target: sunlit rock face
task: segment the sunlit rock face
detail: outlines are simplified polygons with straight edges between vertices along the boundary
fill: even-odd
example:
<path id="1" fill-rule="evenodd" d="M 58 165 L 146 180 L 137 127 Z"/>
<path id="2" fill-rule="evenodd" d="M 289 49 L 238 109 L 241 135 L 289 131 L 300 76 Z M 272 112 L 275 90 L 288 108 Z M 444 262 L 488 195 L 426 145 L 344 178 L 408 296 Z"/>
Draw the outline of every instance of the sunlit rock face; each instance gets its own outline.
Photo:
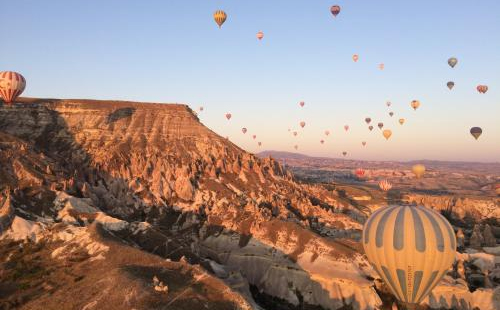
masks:
<path id="1" fill-rule="evenodd" d="M 364 222 L 371 212 L 384 204 L 379 197 L 372 196 L 372 192 L 354 193 L 351 198 L 348 187 L 341 191 L 317 184 L 302 184 L 271 157 L 258 158 L 204 127 L 187 105 L 107 101 L 23 99 L 24 105 L 11 107 L 0 106 L 0 225 L 1 241 L 15 240 L 40 244 L 48 243 L 52 252 L 46 254 L 63 262 L 77 254 L 84 257 L 90 269 L 101 264 L 116 266 L 114 251 L 124 251 L 96 236 L 95 229 L 101 229 L 113 236 L 115 242 L 136 248 L 130 262 L 140 265 L 142 259 L 149 261 L 150 254 L 181 262 L 183 272 L 192 272 L 190 265 L 202 265 L 210 282 L 205 286 L 223 293 L 216 296 L 230 305 L 239 304 L 241 309 L 259 309 L 254 298 L 279 301 L 280 309 L 305 308 L 315 306 L 325 309 L 376 309 L 387 306 L 390 299 L 383 285 L 375 284 L 379 279 L 364 257 L 358 240 Z M 482 238 L 472 252 L 455 267 L 453 279 L 442 283 L 447 288 L 434 292 L 452 305 L 453 294 L 460 294 L 474 305 L 470 284 L 473 278 L 486 295 L 497 285 L 498 269 L 489 265 L 489 260 L 477 254 L 495 247 L 496 225 L 478 227 Z M 476 219 L 483 217 L 492 219 L 496 211 L 487 203 L 445 201 L 417 195 L 408 198 L 408 203 L 421 203 L 439 210 L 452 210 L 460 220 L 469 212 Z M 155 288 L 149 284 L 155 274 L 133 287 L 139 295 Z M 472 228 L 464 227 L 462 248 L 470 248 Z M 202 294 L 208 303 L 199 302 L 200 306 L 217 304 L 215 298 Z M 179 286 L 184 287 L 197 279 L 194 272 Z M 485 276 L 492 280 L 492 288 L 485 287 Z M 429 298 L 429 306 L 439 308 L 439 303 Z M 145 304 L 138 303 L 137 309 L 150 309 Z M 167 276 L 159 280 L 168 286 Z M 161 286 L 161 294 L 166 292 L 165 286 Z M 112 279 L 127 277 L 119 274 Z M 173 264 L 164 268 L 176 269 Z"/>

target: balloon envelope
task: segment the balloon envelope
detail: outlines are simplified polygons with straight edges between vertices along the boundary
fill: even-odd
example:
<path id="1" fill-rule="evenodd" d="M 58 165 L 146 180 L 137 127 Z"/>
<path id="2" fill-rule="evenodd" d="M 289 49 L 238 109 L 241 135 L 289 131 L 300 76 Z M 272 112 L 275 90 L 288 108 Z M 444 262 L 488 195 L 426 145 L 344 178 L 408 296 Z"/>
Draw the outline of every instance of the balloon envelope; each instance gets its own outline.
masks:
<path id="1" fill-rule="evenodd" d="M 454 68 L 458 61 L 457 59 L 458 58 L 452 57 L 448 59 L 448 63 L 450 67 Z"/>
<path id="2" fill-rule="evenodd" d="M 415 174 L 416 178 L 422 178 L 424 176 L 426 169 L 426 167 L 425 166 L 421 164 L 417 164 L 412 167 L 412 172 Z"/>
<path id="3" fill-rule="evenodd" d="M 447 81 L 447 86 L 450 90 L 454 87 L 455 83 L 453 81 L 449 81 L 448 83 Z"/>
<path id="4" fill-rule="evenodd" d="M 420 102 L 417 100 L 413 100 L 411 103 L 411 107 L 415 110 L 417 110 L 419 107 L 420 106 Z"/>
<path id="5" fill-rule="evenodd" d="M 379 182 L 379 187 L 382 191 L 386 192 L 390 190 L 392 187 L 392 183 L 391 183 L 387 180 L 383 180 Z"/>
<path id="6" fill-rule="evenodd" d="M 370 125 L 368 128 L 371 132 L 372 131 L 374 127 Z"/>
<path id="7" fill-rule="evenodd" d="M 229 120 L 230 120 L 232 116 L 232 114 L 230 113 L 226 113 L 226 115 L 225 115 L 228 121 Z"/>
<path id="8" fill-rule="evenodd" d="M 387 141 L 392 135 L 392 131 L 388 129 L 387 129 L 383 131 L 383 135 L 386 139 Z"/>
<path id="9" fill-rule="evenodd" d="M 214 14 L 213 16 L 215 21 L 219 27 L 220 29 L 224 23 L 225 22 L 227 18 L 227 14 L 223 11 L 221 10 L 217 10 Z"/>
<path id="10" fill-rule="evenodd" d="M 340 6 L 336 5 L 333 5 L 330 10 L 331 10 L 331 12 L 334 16 L 335 17 L 339 14 L 341 9 Z"/>
<path id="11" fill-rule="evenodd" d="M 304 128 L 306 124 L 303 120 L 301 123 L 300 121 L 300 125 L 303 129 Z"/>
<path id="12" fill-rule="evenodd" d="M 447 220 L 441 215 L 433 210 L 420 206 L 389 206 L 377 210 L 367 220 L 363 229 L 362 241 L 365 252 L 369 261 L 397 299 L 405 303 L 414 304 L 420 303 L 440 281 L 454 261 L 456 248 L 456 238 L 453 229 Z"/>
<path id="13" fill-rule="evenodd" d="M 354 54 L 352 57 L 353 61 L 356 62 L 358 61 L 359 57 L 357 54 Z"/>
<path id="14" fill-rule="evenodd" d="M 371 118 L 367 117 L 366 119 L 365 117 L 365 121 L 368 125 L 371 121 Z"/>
<path id="15" fill-rule="evenodd" d="M 302 101 L 298 104 L 302 107 L 306 104 L 304 103 L 306 102 Z"/>
<path id="16" fill-rule="evenodd" d="M 481 135 L 482 133 L 482 129 L 479 127 L 472 127 L 470 130 L 470 134 L 477 140 Z"/>
<path id="17" fill-rule="evenodd" d="M 26 86 L 26 81 L 24 77 L 20 74 L 16 72 L 9 71 L 0 72 L 0 95 L 6 103 L 12 103 L 24 90 Z"/>
<path id="18" fill-rule="evenodd" d="M 405 120 L 406 119 L 402 118 L 400 120 L 399 118 L 399 122 L 402 126 L 404 124 Z"/>
<path id="19" fill-rule="evenodd" d="M 243 135 L 244 134 L 246 134 L 247 130 L 247 128 L 242 128 Z"/>
<path id="20" fill-rule="evenodd" d="M 379 122 L 378 125 L 379 129 L 382 129 L 384 125 L 382 122 Z"/>
<path id="21" fill-rule="evenodd" d="M 264 36 L 264 33 L 261 31 L 259 31 L 256 36 L 259 40 L 262 40 Z"/>

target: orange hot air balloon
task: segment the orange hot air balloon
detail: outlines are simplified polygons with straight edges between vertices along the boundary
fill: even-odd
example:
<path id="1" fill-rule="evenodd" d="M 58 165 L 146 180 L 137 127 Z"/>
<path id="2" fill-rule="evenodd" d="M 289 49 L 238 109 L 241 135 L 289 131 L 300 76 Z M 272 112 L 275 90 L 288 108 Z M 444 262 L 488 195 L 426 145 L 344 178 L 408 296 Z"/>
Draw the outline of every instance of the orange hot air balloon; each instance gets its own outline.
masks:
<path id="1" fill-rule="evenodd" d="M 404 118 L 400 118 L 399 121 L 399 122 L 402 126 L 405 122 L 405 119 Z"/>
<path id="2" fill-rule="evenodd" d="M 261 31 L 259 31 L 256 36 L 259 40 L 262 40 L 264 36 L 264 33 Z"/>
<path id="3" fill-rule="evenodd" d="M 247 128 L 242 128 L 243 135 L 244 134 L 246 134 L 247 130 Z"/>
<path id="4" fill-rule="evenodd" d="M 354 54 L 352 57 L 353 61 L 356 62 L 358 61 L 359 57 L 357 54 Z"/>
<path id="5" fill-rule="evenodd" d="M 324 144 L 325 141 L 324 140 L 320 140 L 320 143 L 323 144 Z"/>
<path id="6" fill-rule="evenodd" d="M 420 106 L 420 102 L 417 100 L 413 100 L 411 103 L 411 107 L 415 110 L 417 110 L 419 107 Z"/>
<path id="7" fill-rule="evenodd" d="M 383 131 L 383 135 L 386 139 L 387 141 L 392 135 L 392 131 L 388 129 L 387 129 Z"/>
<path id="8" fill-rule="evenodd" d="M 213 15 L 215 21 L 219 27 L 220 29 L 224 23 L 225 22 L 227 18 L 227 14 L 223 11 L 221 10 L 217 10 Z"/>
<path id="9" fill-rule="evenodd" d="M 426 169 L 426 167 L 425 166 L 421 164 L 417 164 L 412 167 L 412 171 L 415 175 L 417 179 L 419 179 L 423 177 L 425 173 Z"/>
<path id="10" fill-rule="evenodd" d="M 298 104 L 302 107 L 304 107 L 305 103 L 306 102 L 302 101 Z"/>
<path id="11" fill-rule="evenodd" d="M 355 175 L 359 178 L 362 179 L 360 178 L 364 177 L 365 173 L 365 170 L 361 168 L 357 168 L 355 171 Z"/>
<path id="12" fill-rule="evenodd" d="M 371 125 L 367 128 L 371 131 L 372 131 L 374 127 Z"/>
<path id="13" fill-rule="evenodd" d="M 303 120 L 302 122 L 301 120 L 300 125 L 303 129 L 304 128 L 306 124 Z"/>
<path id="14" fill-rule="evenodd" d="M 365 146 L 366 146 L 366 141 L 362 141 L 362 145 Z"/>
<path id="15" fill-rule="evenodd" d="M 232 114 L 230 113 L 226 113 L 225 116 L 227 119 L 228 120 L 230 120 L 232 116 Z"/>
<path id="16" fill-rule="evenodd" d="M 335 17 L 339 14 L 341 10 L 340 6 L 336 5 L 333 5 L 330 10 L 333 16 Z"/>
<path id="17" fill-rule="evenodd" d="M 0 72 L 0 95 L 6 103 L 12 103 L 24 90 L 26 86 L 26 81 L 24 77 L 20 74 L 16 72 L 8 71 Z"/>
<path id="18" fill-rule="evenodd" d="M 255 139 L 256 139 L 256 135 L 253 135 L 252 138 Z"/>
<path id="19" fill-rule="evenodd" d="M 383 63 L 379 64 L 378 66 L 380 70 L 384 70 L 385 66 Z"/>
<path id="20" fill-rule="evenodd" d="M 344 128 L 346 132 L 349 130 L 349 126 L 347 125 L 345 125 Z"/>
<path id="21" fill-rule="evenodd" d="M 326 130 L 325 133 L 326 136 L 329 136 L 330 132 L 329 130 Z"/>
<path id="22" fill-rule="evenodd" d="M 390 190 L 392 188 L 392 184 L 387 180 L 383 180 L 379 182 L 379 187 L 382 191 L 386 192 Z"/>

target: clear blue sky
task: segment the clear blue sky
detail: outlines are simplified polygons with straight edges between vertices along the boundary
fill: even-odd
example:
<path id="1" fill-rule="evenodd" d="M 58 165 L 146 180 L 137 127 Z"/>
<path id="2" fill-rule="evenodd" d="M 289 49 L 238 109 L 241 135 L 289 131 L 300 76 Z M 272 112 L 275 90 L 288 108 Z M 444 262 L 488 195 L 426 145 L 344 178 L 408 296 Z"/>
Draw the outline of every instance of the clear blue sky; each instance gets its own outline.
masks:
<path id="1" fill-rule="evenodd" d="M 500 30 L 500 1 L 414 1 L 232 0 L 220 1 L 198 0 L 133 1 L 117 0 L 55 1 L 1 1 L 2 45 L 0 52 L 0 70 L 14 70 L 22 73 L 29 83 L 24 95 L 35 97 L 114 99 L 162 102 L 179 102 L 206 109 L 199 117 L 207 126 L 251 152 L 267 149 L 291 151 L 296 143 L 305 154 L 338 157 L 344 150 L 357 159 L 430 159 L 500 161 Z M 382 121 L 393 130 L 393 137 L 386 142 L 377 128 L 369 132 L 363 120 L 368 115 L 376 122 Z M 217 8 L 227 11 L 228 19 L 220 31 L 211 16 Z M 482 126 L 484 133 L 478 142 L 468 134 L 470 126 Z M 416 113 L 408 106 L 412 99 L 421 100 L 422 106 Z M 343 8 L 337 19 L 328 10 L 335 3 Z M 489 85 L 488 94 L 480 95 L 474 88 L 479 84 Z M 453 70 L 446 64 L 450 55 L 459 58 L 458 64 Z M 264 146 L 259 149 L 250 135 L 255 133 Z M 254 37 L 260 29 L 266 34 L 261 43 Z M 445 85 L 450 79 L 457 84 L 451 93 Z M 287 128 L 300 131 L 299 137 L 293 139 Z M 306 129 L 298 130 L 300 120 L 307 121 Z M 223 116 L 228 111 L 234 115 L 229 123 Z M 396 122 L 401 117 L 408 119 L 403 127 Z M 346 134 L 341 128 L 348 123 L 352 129 Z M 350 59 L 355 52 L 360 58 L 356 64 Z M 250 129 L 246 136 L 240 132 L 241 126 Z M 333 132 L 327 139 L 323 134 L 325 128 Z M 377 70 L 378 63 L 385 63 L 385 71 Z M 391 110 L 384 105 L 387 99 L 393 102 Z M 307 103 L 302 109 L 297 105 L 302 99 Z M 395 111 L 394 119 L 387 116 L 389 110 Z M 361 141 L 368 141 L 364 149 Z"/>

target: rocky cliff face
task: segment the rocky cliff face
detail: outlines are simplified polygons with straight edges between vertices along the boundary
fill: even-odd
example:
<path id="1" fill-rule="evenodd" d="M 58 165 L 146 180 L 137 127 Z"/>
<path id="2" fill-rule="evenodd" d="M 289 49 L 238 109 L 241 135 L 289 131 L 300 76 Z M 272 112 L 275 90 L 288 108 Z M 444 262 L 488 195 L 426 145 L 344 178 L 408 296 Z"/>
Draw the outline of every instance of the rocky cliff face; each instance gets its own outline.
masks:
<path id="1" fill-rule="evenodd" d="M 339 191 L 316 185 L 300 184 L 272 158 L 261 159 L 244 151 L 202 125 L 189 107 L 183 105 L 81 100 L 24 99 L 24 104 L 12 107 L 0 106 L 0 233 L 0 242 L 43 245 L 42 257 L 62 257 L 72 271 L 79 274 L 80 267 L 69 254 L 84 252 L 82 260 L 87 270 L 102 260 L 107 268 L 124 268 L 132 263 L 150 271 L 148 275 L 157 277 L 152 286 L 140 279 L 141 273 L 134 269 L 130 291 L 121 291 L 114 296 L 119 299 L 149 287 L 161 295 L 171 288 L 166 303 L 157 302 L 158 306 L 175 305 L 174 309 L 184 309 L 180 302 L 186 294 L 196 300 L 202 309 L 222 298 L 227 301 L 220 309 L 237 303 L 241 309 L 257 308 L 273 303 L 271 309 L 299 309 L 316 306 L 325 309 L 371 309 L 388 306 L 391 302 L 382 284 L 376 288 L 372 278 L 378 278 L 362 254 L 360 245 L 355 241 L 371 208 L 351 200 Z M 181 263 L 164 267 L 186 273 L 194 265 L 202 265 L 206 274 L 195 273 L 179 282 L 161 276 L 165 271 L 149 269 L 151 260 L 149 253 Z M 14 290 L 2 299 L 18 308 L 36 308 L 40 305 L 17 299 L 20 293 Z M 11 243 L 4 255 L 6 263 L 0 266 L 0 273 L 13 273 L 11 257 L 25 259 L 14 254 L 16 248 Z M 205 286 L 220 291 L 222 295 L 213 295 L 208 291 L 187 289 L 200 278 L 209 279 Z M 45 291 L 43 282 L 33 286 L 39 294 L 66 294 L 59 286 Z M 103 239 L 108 232 L 126 247 L 134 246 L 138 251 L 114 247 Z M 106 307 L 105 299 L 93 300 L 90 292 L 86 300 L 87 309 Z M 147 290 L 138 302 L 125 305 L 145 309 L 151 306 Z M 113 256 L 132 252 L 135 258 L 129 261 L 115 261 Z M 12 276 L 9 280 L 10 287 L 26 284 Z M 47 281 L 57 281 L 59 274 L 49 272 Z M 79 289 L 87 290 L 91 282 L 83 281 Z M 115 276 L 120 279 L 131 276 L 126 272 Z"/>

